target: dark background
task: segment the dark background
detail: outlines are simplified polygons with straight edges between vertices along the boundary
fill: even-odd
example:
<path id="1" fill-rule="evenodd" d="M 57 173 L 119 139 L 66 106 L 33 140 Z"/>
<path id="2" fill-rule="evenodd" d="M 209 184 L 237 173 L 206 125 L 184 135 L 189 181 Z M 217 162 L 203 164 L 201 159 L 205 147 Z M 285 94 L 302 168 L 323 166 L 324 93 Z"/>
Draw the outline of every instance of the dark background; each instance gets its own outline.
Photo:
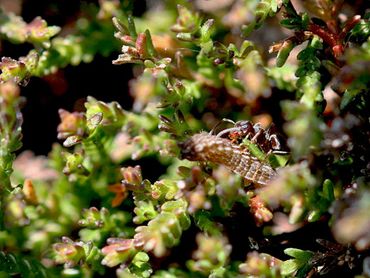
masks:
<path id="1" fill-rule="evenodd" d="M 62 108 L 69 111 L 82 111 L 87 96 L 91 96 L 106 102 L 117 101 L 126 109 L 130 108 L 132 103 L 129 93 L 128 83 L 132 76 L 132 65 L 125 65 L 115 66 L 111 62 L 118 57 L 119 49 L 108 57 L 97 55 L 91 63 L 87 64 L 82 63 L 78 66 L 68 66 L 54 74 L 42 78 L 32 77 L 27 86 L 21 88 L 21 93 L 26 99 L 26 103 L 23 109 L 24 122 L 23 127 L 23 146 L 20 152 L 24 150 L 31 150 L 38 155 L 47 155 L 51 149 L 52 143 L 57 141 L 57 126 L 60 121 L 58 113 L 58 109 Z M 81 5 L 92 4 L 98 5 L 98 1 L 46 1 L 24 0 L 17 8 L 26 23 L 31 22 L 35 17 L 40 16 L 47 21 L 48 25 L 56 25 L 62 27 L 73 23 L 79 17 Z M 0 56 L 16 59 L 27 54 L 34 46 L 27 44 L 16 45 L 5 41 L 1 41 Z M 135 1 L 134 15 L 140 16 L 146 9 L 145 1 Z M 14 2 L 8 0 L 8 7 L 14 9 Z M 0 3 L 7 12 L 6 1 L 0 1 Z"/>

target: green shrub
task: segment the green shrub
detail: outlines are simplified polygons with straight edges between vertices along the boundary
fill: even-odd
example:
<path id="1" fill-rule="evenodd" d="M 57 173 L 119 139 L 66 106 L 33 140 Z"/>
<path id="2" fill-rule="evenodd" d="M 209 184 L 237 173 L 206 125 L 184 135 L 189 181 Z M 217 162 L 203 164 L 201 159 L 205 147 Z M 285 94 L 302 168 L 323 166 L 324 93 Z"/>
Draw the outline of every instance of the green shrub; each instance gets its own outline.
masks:
<path id="1" fill-rule="evenodd" d="M 115 273 L 119 277 L 305 277 L 340 274 L 369 278 L 370 222 L 369 214 L 370 206 L 370 24 L 366 1 L 317 0 L 297 1 L 282 0 L 192 1 L 148 1 L 148 9 L 142 16 L 133 16 L 133 10 L 139 2 L 104 0 L 98 5 L 81 5 L 81 13 L 72 26 L 50 26 L 39 16 L 28 24 L 19 16 L 2 11 L 0 17 L 0 32 L 4 41 L 32 47 L 28 54 L 20 58 L 3 57 L 0 64 L 0 204 L 0 275 L 30 277 L 98 277 Z M 61 109 L 57 140 L 47 158 L 26 153 L 19 153 L 22 143 L 22 107 L 27 104 L 19 85 L 25 85 L 35 77 L 44 77 L 62 70 L 67 66 L 90 62 L 100 55 L 107 56 L 118 51 L 121 46 L 121 52 L 113 62 L 116 68 L 132 64 L 136 76 L 130 81 L 131 109 L 123 109 L 118 102 L 105 103 L 87 96 L 84 112 L 71 112 Z M 142 169 L 150 169 L 158 179 L 150 180 Z"/>

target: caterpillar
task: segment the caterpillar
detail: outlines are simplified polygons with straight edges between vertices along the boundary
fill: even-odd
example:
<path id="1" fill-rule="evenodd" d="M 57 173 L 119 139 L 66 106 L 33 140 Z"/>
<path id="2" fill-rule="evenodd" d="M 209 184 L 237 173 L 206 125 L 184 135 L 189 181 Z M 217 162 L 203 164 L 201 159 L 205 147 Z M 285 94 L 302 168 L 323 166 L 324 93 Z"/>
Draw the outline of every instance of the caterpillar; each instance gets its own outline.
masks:
<path id="1" fill-rule="evenodd" d="M 248 149 L 243 148 L 237 144 L 233 144 L 230 140 L 203 132 L 192 136 L 183 142 L 179 143 L 181 150 L 181 158 L 193 161 L 210 162 L 223 165 L 233 172 L 239 175 L 258 186 L 265 186 L 277 175 L 276 171 L 268 164 L 261 161 L 250 153 Z"/>

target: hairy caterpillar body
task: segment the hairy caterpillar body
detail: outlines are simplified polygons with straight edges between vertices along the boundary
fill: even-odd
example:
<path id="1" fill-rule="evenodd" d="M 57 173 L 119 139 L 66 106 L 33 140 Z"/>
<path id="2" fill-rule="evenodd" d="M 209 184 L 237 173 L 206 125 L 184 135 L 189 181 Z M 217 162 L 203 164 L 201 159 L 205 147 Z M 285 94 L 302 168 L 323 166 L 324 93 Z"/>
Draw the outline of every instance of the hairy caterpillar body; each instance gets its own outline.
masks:
<path id="1" fill-rule="evenodd" d="M 200 133 L 194 135 L 180 144 L 182 158 L 194 161 L 210 162 L 225 165 L 228 169 L 241 176 L 247 180 L 259 186 L 264 186 L 276 176 L 276 172 L 271 166 L 266 163 L 262 162 L 251 154 L 248 150 L 243 148 L 236 144 L 233 144 L 230 140 L 205 133 Z"/>

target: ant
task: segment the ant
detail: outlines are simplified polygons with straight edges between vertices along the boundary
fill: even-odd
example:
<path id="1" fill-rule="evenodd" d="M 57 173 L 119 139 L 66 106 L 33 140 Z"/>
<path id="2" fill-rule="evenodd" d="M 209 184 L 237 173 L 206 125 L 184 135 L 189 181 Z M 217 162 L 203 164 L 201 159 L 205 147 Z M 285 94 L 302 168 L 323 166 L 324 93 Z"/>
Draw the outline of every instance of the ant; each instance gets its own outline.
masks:
<path id="1" fill-rule="evenodd" d="M 260 149 L 268 155 L 272 153 L 279 155 L 284 155 L 289 153 L 286 151 L 282 150 L 282 145 L 274 129 L 275 129 L 273 125 L 266 130 L 262 127 L 260 123 L 253 123 L 247 120 L 239 121 L 235 122 L 229 119 L 224 118 L 211 130 L 210 134 L 213 134 L 215 129 L 224 122 L 230 123 L 234 125 L 233 127 L 225 129 L 216 134 L 217 137 L 225 137 L 229 139 L 233 143 L 240 144 L 245 139 L 250 140 L 252 144 L 257 144 Z"/>

